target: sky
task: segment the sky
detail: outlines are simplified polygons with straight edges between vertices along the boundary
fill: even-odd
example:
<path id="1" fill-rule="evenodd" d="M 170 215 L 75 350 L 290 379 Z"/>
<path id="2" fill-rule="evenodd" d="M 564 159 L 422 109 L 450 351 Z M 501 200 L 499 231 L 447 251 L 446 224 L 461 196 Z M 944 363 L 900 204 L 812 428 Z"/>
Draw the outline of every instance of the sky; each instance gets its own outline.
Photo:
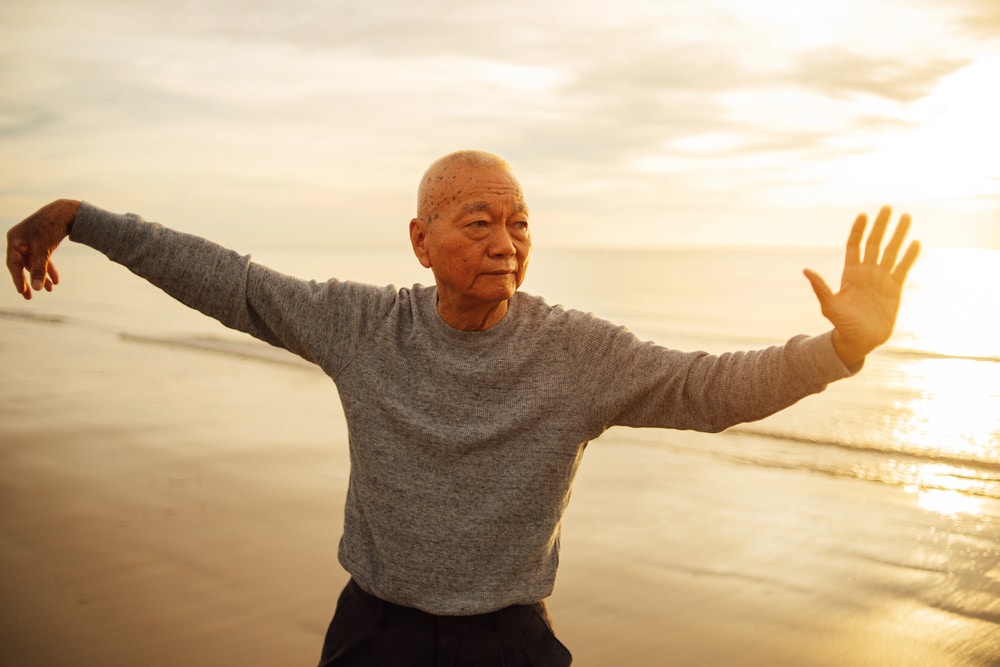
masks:
<path id="1" fill-rule="evenodd" d="M 1000 248 L 1000 8 L 998 0 L 703 0 L 696 2 L 620 0 L 368 0 L 349 3 L 335 0 L 4 0 L 0 7 L 0 223 L 9 226 L 55 197 L 80 198 L 114 211 L 128 211 L 250 251 L 256 246 L 289 248 L 404 243 L 420 174 L 432 160 L 455 149 L 476 148 L 498 152 L 512 163 L 527 195 L 536 245 L 841 245 L 854 216 L 887 203 L 914 216 L 914 234 L 927 246 Z"/>

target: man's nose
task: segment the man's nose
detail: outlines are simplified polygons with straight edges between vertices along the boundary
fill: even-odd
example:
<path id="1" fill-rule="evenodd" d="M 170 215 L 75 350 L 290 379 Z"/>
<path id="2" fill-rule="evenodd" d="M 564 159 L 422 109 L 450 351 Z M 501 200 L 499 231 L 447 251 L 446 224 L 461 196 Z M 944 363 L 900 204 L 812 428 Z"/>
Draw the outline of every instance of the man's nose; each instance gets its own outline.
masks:
<path id="1" fill-rule="evenodd" d="M 489 255 L 495 257 L 507 257 L 515 255 L 517 250 L 510 232 L 505 226 L 499 226 L 490 237 L 488 249 Z"/>

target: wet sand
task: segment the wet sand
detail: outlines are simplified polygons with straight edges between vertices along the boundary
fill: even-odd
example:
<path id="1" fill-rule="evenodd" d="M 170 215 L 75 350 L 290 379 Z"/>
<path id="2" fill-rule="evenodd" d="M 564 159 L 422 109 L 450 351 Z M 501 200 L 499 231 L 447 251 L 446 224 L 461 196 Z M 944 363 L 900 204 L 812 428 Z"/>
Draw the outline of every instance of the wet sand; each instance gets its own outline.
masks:
<path id="1" fill-rule="evenodd" d="M 348 577 L 335 560 L 347 480 L 346 435 L 335 390 L 326 378 L 312 370 L 118 339 L 112 333 L 9 319 L 0 340 L 5 382 L 0 407 L 0 659 L 2 667 L 227 665 L 314 665 L 337 595 Z M 678 433 L 676 449 L 650 448 L 636 432 L 612 432 L 589 447 L 565 524 L 560 575 L 550 604 L 558 633 L 582 667 L 685 665 L 855 665 L 955 666 L 1000 664 L 1000 565 L 989 561 L 998 511 L 990 504 L 979 517 L 944 516 L 923 510 L 904 489 L 795 471 L 755 468 L 698 453 L 698 436 Z M 26 354 L 17 342 L 30 339 L 32 348 L 52 351 L 43 360 Z"/>

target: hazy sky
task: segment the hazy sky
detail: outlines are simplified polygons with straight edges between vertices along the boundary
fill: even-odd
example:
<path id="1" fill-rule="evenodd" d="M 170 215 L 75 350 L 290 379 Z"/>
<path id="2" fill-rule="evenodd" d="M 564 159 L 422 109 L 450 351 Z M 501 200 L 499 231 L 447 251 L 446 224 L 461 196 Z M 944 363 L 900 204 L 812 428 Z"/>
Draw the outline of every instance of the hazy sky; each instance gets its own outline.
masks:
<path id="1" fill-rule="evenodd" d="M 702 0 L 696 3 L 665 0 L 421 0 L 272 0 L 3 0 L 0 11 L 0 221 L 7 227 L 55 196 L 79 197 L 114 210 L 128 210 L 253 251 L 255 244 L 338 244 L 404 238 L 419 175 L 433 158 L 461 147 L 496 151 L 512 161 L 529 197 L 536 243 L 840 244 L 855 213 L 888 203 L 914 214 L 917 233 L 928 245 L 1000 246 L 1000 3 L 996 0 Z"/>

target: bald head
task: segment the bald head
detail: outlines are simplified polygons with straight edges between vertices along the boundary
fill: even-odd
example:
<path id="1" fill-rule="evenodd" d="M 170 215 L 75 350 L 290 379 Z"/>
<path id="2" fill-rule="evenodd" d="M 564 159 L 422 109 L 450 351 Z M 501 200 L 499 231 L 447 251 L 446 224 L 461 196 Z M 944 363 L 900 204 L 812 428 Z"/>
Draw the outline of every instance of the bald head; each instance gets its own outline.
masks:
<path id="1" fill-rule="evenodd" d="M 451 153 L 440 158 L 430 165 L 423 175 L 418 190 L 417 217 L 427 222 L 431 222 L 438 216 L 441 209 L 452 204 L 452 195 L 460 185 L 461 180 L 471 173 L 488 169 L 499 169 L 505 171 L 513 181 L 517 182 L 509 163 L 498 155 L 486 151 L 464 150 Z"/>

